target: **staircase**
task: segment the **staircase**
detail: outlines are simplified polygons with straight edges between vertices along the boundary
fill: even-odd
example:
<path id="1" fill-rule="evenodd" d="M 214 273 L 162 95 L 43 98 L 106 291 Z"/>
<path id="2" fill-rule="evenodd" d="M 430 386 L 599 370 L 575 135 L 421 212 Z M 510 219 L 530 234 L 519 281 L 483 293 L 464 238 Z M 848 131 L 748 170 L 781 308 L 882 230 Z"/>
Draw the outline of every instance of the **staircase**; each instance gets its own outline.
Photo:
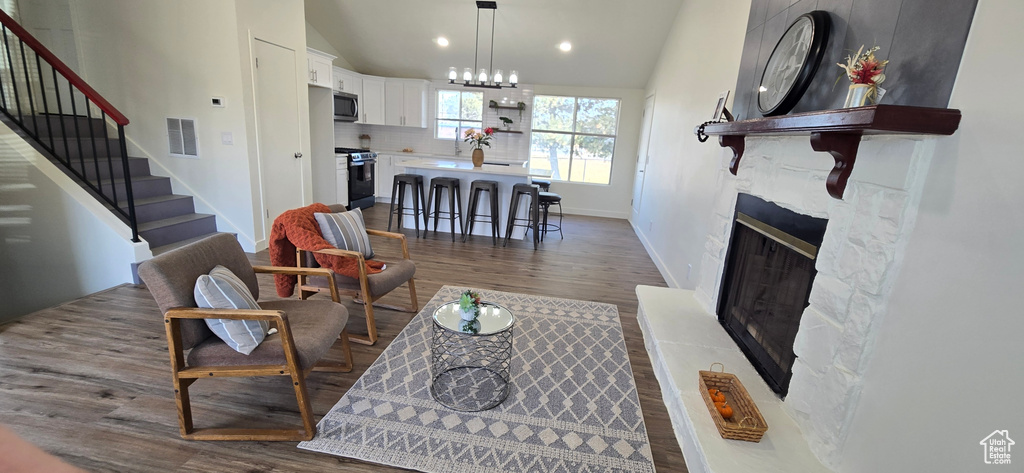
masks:
<path id="1" fill-rule="evenodd" d="M 0 10 L 0 19 L 6 32 L 0 39 L 0 108 L 5 122 L 52 162 L 102 203 L 132 229 L 133 241 L 146 240 L 154 256 L 172 249 L 216 233 L 215 215 L 196 213 L 192 196 L 172 194 L 170 178 L 152 175 L 147 158 L 128 156 L 125 135 L 126 118 L 8 15 Z"/>

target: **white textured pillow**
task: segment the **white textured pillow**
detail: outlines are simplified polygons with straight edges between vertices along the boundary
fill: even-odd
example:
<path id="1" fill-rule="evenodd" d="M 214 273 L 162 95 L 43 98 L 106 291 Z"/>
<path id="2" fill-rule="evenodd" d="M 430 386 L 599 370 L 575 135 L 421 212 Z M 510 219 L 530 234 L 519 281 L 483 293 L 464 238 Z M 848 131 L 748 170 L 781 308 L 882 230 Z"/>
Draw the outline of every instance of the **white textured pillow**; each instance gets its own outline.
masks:
<path id="1" fill-rule="evenodd" d="M 360 208 L 356 208 L 350 211 L 337 213 L 314 213 L 315 218 L 326 241 L 336 248 L 359 252 L 363 254 L 365 259 L 372 259 L 374 255 L 366 229 Z"/>
<path id="2" fill-rule="evenodd" d="M 261 309 L 246 285 L 226 267 L 218 265 L 207 275 L 200 276 L 195 285 L 194 296 L 198 306 L 202 308 L 241 309 Z M 250 354 L 265 338 L 269 325 L 268 321 L 221 319 L 204 319 L 213 333 L 235 350 L 246 355 Z"/>

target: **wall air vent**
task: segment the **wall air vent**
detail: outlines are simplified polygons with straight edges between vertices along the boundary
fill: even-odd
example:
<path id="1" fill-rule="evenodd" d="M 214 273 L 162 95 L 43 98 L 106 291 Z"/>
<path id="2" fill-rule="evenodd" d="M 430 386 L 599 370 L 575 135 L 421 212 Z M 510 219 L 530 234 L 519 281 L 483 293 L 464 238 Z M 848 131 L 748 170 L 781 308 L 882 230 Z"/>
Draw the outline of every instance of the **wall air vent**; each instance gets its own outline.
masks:
<path id="1" fill-rule="evenodd" d="M 175 118 L 167 118 L 167 128 L 169 144 L 169 152 L 171 156 L 186 157 L 198 157 L 198 146 L 196 126 L 194 119 Z"/>

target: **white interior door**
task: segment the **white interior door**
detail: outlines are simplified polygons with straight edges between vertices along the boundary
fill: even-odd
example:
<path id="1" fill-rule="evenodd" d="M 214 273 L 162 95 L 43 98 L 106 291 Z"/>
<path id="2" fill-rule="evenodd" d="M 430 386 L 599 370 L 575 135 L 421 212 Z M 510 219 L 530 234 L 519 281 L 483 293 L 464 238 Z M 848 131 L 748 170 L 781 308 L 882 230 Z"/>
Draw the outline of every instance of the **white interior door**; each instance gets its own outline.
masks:
<path id="1" fill-rule="evenodd" d="M 640 140 L 638 149 L 632 203 L 633 213 L 639 213 L 643 193 L 644 179 L 647 165 L 649 161 L 649 141 L 654 109 L 654 95 L 647 97 L 645 102 Z"/>
<path id="2" fill-rule="evenodd" d="M 254 38 L 254 51 L 256 58 L 256 105 L 257 133 L 265 236 L 269 236 L 270 228 L 274 219 L 284 211 L 303 206 L 304 183 L 302 175 L 302 158 L 299 128 L 299 110 L 296 74 L 296 51 Z"/>

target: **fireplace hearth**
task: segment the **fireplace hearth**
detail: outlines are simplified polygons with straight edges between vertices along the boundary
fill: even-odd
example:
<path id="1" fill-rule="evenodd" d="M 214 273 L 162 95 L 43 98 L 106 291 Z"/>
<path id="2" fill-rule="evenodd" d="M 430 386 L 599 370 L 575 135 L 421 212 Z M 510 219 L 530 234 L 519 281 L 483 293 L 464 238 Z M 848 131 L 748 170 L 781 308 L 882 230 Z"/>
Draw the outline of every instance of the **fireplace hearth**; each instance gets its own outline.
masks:
<path id="1" fill-rule="evenodd" d="M 802 314 L 807 305 L 816 271 L 814 263 L 825 232 L 827 220 L 799 214 L 748 194 L 739 194 L 737 201 L 733 232 L 727 255 L 718 312 L 720 322 L 774 392 L 783 397 L 787 394 L 795 356 L 793 349 Z"/>

